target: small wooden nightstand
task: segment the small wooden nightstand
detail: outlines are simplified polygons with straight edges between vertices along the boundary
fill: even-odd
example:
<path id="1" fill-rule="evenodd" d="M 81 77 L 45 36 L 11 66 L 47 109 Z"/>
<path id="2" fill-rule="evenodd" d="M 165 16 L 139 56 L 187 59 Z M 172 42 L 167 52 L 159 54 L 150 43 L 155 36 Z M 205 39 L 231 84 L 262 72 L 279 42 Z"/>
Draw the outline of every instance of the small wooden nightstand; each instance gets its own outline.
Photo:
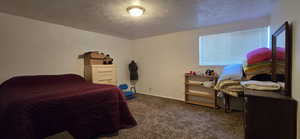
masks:
<path id="1" fill-rule="evenodd" d="M 197 75 L 185 74 L 185 101 L 186 103 L 200 105 L 215 108 L 217 108 L 217 94 L 215 90 L 214 91 L 214 86 L 218 78 L 219 77 L 213 76 L 207 76 Z M 211 81 L 213 82 L 213 86 L 209 88 L 210 87 L 206 87 L 202 84 L 206 81 Z"/>

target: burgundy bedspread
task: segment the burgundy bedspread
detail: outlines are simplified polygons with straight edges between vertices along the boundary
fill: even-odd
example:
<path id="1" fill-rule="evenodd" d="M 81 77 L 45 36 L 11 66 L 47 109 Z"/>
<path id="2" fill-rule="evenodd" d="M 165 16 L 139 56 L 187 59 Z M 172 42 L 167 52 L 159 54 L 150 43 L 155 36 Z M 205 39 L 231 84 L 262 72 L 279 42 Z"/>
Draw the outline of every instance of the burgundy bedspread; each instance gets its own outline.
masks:
<path id="1" fill-rule="evenodd" d="M 108 85 L 98 85 L 87 82 L 81 77 L 77 75 L 70 74 L 68 75 L 56 75 L 29 76 L 17 77 L 10 79 L 2 84 L 0 87 L 0 139 L 40 139 L 63 131 L 67 131 L 78 139 L 88 139 L 103 134 L 115 132 L 120 129 L 134 127 L 136 123 L 129 110 L 123 95 L 116 86 Z"/>

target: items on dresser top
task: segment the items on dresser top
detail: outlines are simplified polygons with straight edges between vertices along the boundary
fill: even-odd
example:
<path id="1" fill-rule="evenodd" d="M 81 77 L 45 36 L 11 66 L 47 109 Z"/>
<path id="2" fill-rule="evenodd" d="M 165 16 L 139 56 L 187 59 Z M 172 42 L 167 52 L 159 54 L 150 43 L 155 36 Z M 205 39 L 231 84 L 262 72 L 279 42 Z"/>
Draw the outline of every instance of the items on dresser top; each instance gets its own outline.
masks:
<path id="1" fill-rule="evenodd" d="M 260 48 L 258 48 L 251 51 L 247 53 L 247 64 L 254 64 L 262 62 L 271 60 L 272 58 L 272 50 L 268 48 L 264 47 Z M 276 54 L 276 58 L 279 60 L 284 60 L 285 58 L 285 49 L 281 48 L 282 47 L 277 47 L 276 49 L 277 53 Z"/>
<path id="2" fill-rule="evenodd" d="M 206 69 L 205 72 L 201 71 L 190 71 L 189 73 L 185 73 L 190 75 L 205 76 L 212 77 L 216 77 L 219 75 L 214 71 L 216 70 L 210 69 Z"/>
<path id="3" fill-rule="evenodd" d="M 265 61 L 254 64 L 249 64 L 245 63 L 243 66 L 244 72 L 246 76 L 245 76 L 247 80 L 252 80 L 256 77 L 262 75 L 272 75 L 272 61 L 268 60 L 269 61 Z M 284 75 L 285 71 L 285 62 L 283 61 L 278 61 L 275 66 L 276 70 L 277 68 L 276 74 L 277 76 Z"/>
<path id="4" fill-rule="evenodd" d="M 113 60 L 108 53 L 106 56 L 105 55 L 103 62 L 104 60 L 103 64 L 113 64 Z"/>
<path id="5" fill-rule="evenodd" d="M 206 76 L 215 76 L 215 74 L 216 74 L 214 70 L 208 69 L 207 69 L 205 73 Z"/>
<path id="6" fill-rule="evenodd" d="M 249 81 L 243 81 L 242 80 L 241 85 L 244 87 L 248 89 L 258 90 L 273 91 L 280 90 L 281 86 L 279 83 L 268 81 L 257 81 L 251 80 Z"/>
<path id="7" fill-rule="evenodd" d="M 86 80 L 90 81 L 97 84 L 109 84 L 116 85 L 117 83 L 116 73 L 116 69 L 115 65 L 85 65 L 85 69 L 84 73 Z"/>
<path id="8" fill-rule="evenodd" d="M 272 72 L 273 68 L 276 68 L 276 74 L 279 75 L 283 75 L 285 71 L 285 49 L 281 48 L 277 47 L 279 48 L 276 48 L 276 60 L 277 60 L 276 64 L 274 63 L 272 63 L 272 50 L 268 48 L 260 48 L 250 51 L 247 55 L 247 59 L 243 66 L 244 72 L 246 76 L 245 76 L 247 80 L 253 80 L 256 76 L 263 75 L 272 75 Z"/>
<path id="9" fill-rule="evenodd" d="M 258 48 L 247 53 L 247 64 L 254 64 L 264 61 L 270 60 L 272 57 L 272 52 L 269 48 L 263 47 L 265 48 Z"/>
<path id="10" fill-rule="evenodd" d="M 109 64 L 113 64 L 113 59 L 109 56 L 111 55 L 107 54 L 106 55 L 103 53 L 102 52 L 100 53 L 97 51 L 93 51 L 89 52 L 86 52 L 84 55 L 84 65 L 98 65 Z"/>

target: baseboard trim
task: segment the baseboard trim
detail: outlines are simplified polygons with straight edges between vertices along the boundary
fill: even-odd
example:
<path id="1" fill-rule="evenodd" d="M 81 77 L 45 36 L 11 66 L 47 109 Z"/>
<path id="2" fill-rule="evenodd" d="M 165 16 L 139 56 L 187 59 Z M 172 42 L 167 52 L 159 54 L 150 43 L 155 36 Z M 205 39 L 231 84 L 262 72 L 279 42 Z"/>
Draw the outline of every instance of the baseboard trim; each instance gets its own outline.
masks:
<path id="1" fill-rule="evenodd" d="M 150 94 L 139 91 L 137 91 L 137 93 L 147 95 L 158 97 L 170 99 L 174 100 L 183 101 L 183 102 L 186 100 L 182 99 L 176 98 L 165 96 L 160 95 Z"/>

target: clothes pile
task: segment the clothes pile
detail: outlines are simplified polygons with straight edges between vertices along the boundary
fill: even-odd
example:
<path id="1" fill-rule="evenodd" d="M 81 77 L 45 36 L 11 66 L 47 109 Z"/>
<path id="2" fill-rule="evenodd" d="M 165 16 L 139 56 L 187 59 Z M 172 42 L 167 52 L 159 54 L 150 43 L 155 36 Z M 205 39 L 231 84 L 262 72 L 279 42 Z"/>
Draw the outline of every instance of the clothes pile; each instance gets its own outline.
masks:
<path id="1" fill-rule="evenodd" d="M 280 83 L 273 82 L 269 81 L 257 81 L 251 80 L 249 81 L 243 81 L 242 80 L 241 85 L 244 87 L 248 89 L 258 90 L 265 91 L 275 91 L 280 89 L 281 87 Z"/>
<path id="2" fill-rule="evenodd" d="M 272 57 L 272 53 L 271 49 L 267 48 L 259 48 L 249 52 L 247 55 L 247 59 L 243 66 L 244 72 L 246 76 L 246 80 L 254 80 L 267 81 L 271 80 L 272 70 L 272 60 L 271 62 Z M 276 73 L 279 77 L 282 75 L 284 75 L 285 63 L 284 61 L 285 57 L 285 49 L 280 47 L 279 46 L 276 50 Z"/>
<path id="3" fill-rule="evenodd" d="M 243 92 L 243 88 L 240 84 L 240 81 L 241 83 L 243 77 L 242 64 L 233 64 L 231 65 L 225 66 L 222 73 L 215 87 L 215 90 L 219 91 L 218 96 L 222 95 L 222 93 L 225 93 L 229 95 L 237 97 Z"/>

